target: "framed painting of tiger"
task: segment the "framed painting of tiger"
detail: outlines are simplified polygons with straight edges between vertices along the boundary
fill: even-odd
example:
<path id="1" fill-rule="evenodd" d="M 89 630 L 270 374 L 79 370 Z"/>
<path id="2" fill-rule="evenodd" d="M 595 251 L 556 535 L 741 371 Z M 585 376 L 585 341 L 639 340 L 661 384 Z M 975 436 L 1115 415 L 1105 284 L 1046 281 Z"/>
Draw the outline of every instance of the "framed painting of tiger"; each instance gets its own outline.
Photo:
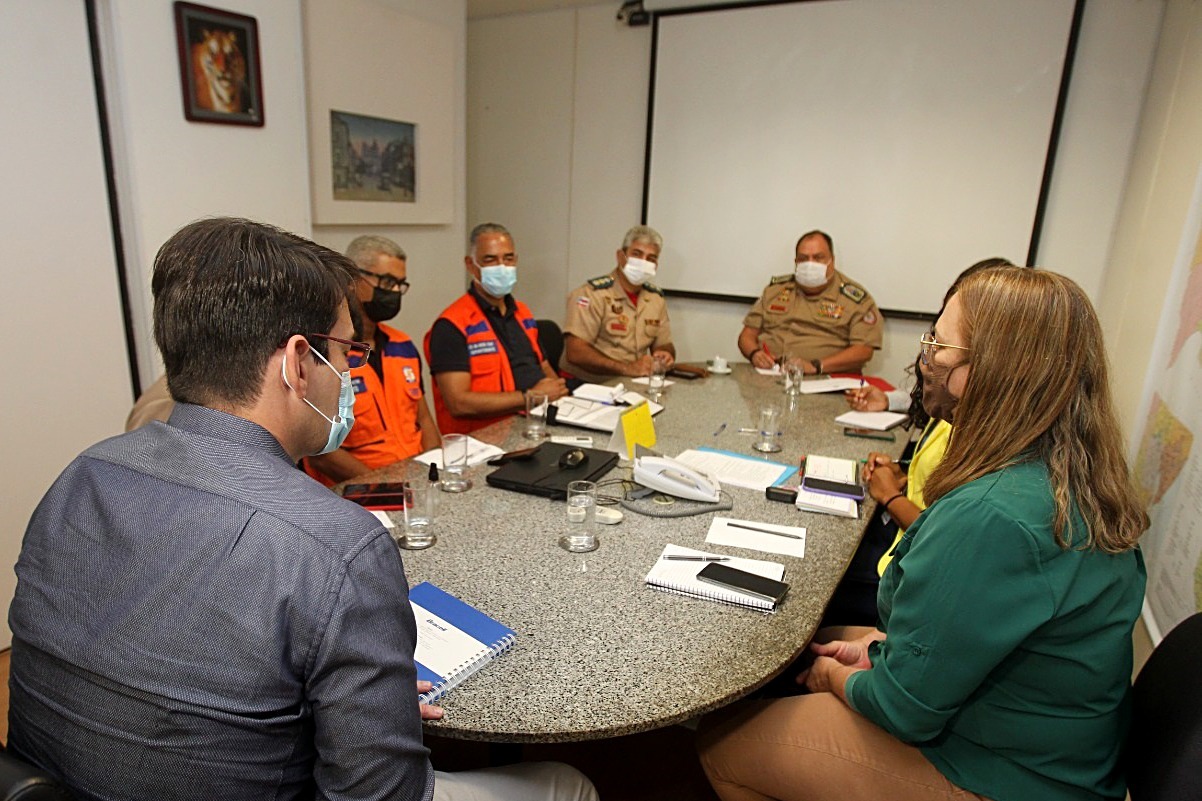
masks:
<path id="1" fill-rule="evenodd" d="M 259 126 L 264 126 L 264 116 L 257 21 L 252 17 L 187 2 L 175 2 L 174 7 L 185 119 L 196 122 Z"/>

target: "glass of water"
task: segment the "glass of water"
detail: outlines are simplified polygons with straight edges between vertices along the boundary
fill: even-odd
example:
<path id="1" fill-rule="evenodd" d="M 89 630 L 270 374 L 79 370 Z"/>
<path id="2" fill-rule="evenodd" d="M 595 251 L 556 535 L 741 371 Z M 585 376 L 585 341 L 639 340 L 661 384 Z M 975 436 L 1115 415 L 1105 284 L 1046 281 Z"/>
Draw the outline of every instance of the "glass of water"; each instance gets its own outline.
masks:
<path id="1" fill-rule="evenodd" d="M 470 441 L 468 435 L 453 433 L 442 436 L 442 449 L 443 471 L 441 475 L 441 489 L 446 492 L 458 493 L 466 491 L 472 487 L 472 481 L 465 476 L 468 462 L 468 456 Z"/>
<path id="2" fill-rule="evenodd" d="M 791 396 L 796 396 L 801 394 L 801 389 L 804 371 L 800 363 L 796 361 L 788 361 L 782 366 L 782 370 L 784 377 L 784 390 L 786 395 Z"/>
<path id="3" fill-rule="evenodd" d="M 781 413 L 778 408 L 771 406 L 761 408 L 758 432 L 758 438 L 753 447 L 758 451 L 770 453 L 782 451 L 780 440 Z"/>
<path id="4" fill-rule="evenodd" d="M 396 538 L 397 545 L 401 548 L 415 550 L 427 548 L 436 543 L 437 539 L 434 529 L 435 503 L 432 483 L 408 483 L 404 495 L 405 501 L 402 524 L 398 528 Z"/>
<path id="5" fill-rule="evenodd" d="M 533 440 L 541 440 L 547 438 L 546 421 L 549 399 L 546 394 L 531 392 L 526 392 L 526 419 L 524 437 Z"/>
<path id="6" fill-rule="evenodd" d="M 652 370 L 648 378 L 648 396 L 652 401 L 659 402 L 665 390 L 667 366 L 665 362 L 657 358 L 653 362 Z"/>
<path id="7" fill-rule="evenodd" d="M 560 537 L 559 545 L 566 550 L 576 553 L 590 552 L 596 550 L 599 544 L 595 529 L 596 483 L 591 481 L 574 481 L 569 483 L 567 490 L 567 533 Z"/>

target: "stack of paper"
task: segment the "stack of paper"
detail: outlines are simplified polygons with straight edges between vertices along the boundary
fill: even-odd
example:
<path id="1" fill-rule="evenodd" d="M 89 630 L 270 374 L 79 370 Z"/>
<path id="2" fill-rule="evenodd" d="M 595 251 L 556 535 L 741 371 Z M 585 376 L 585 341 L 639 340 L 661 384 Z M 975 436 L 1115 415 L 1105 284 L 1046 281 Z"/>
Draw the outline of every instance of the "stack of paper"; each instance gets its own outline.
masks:
<path id="1" fill-rule="evenodd" d="M 475 466 L 505 453 L 501 448 L 478 440 L 468 436 L 468 466 Z M 442 468 L 443 462 L 441 448 L 436 448 L 414 456 L 414 460 L 426 465 L 435 464 Z"/>
<path id="2" fill-rule="evenodd" d="M 808 491 L 803 487 L 799 487 L 795 505 L 801 510 L 851 518 L 858 518 L 858 504 L 855 499 L 845 496 L 827 494 Z"/>
<path id="3" fill-rule="evenodd" d="M 656 564 L 646 576 L 645 582 L 654 589 L 770 611 L 774 611 L 775 605 L 773 601 L 700 581 L 696 576 L 708 563 L 703 561 L 678 561 L 664 559 L 667 555 L 702 557 L 720 555 L 668 543 Z M 785 569 L 783 564 L 773 562 L 737 557 L 726 557 L 721 563 L 741 570 L 778 581 L 783 579 Z"/>
<path id="4" fill-rule="evenodd" d="M 903 423 L 908 419 L 908 414 L 884 411 L 876 412 L 850 411 L 835 417 L 835 422 L 849 428 L 885 431 Z"/>
<path id="5" fill-rule="evenodd" d="M 727 451 L 721 451 L 708 448 L 686 450 L 677 456 L 676 460 L 687 466 L 714 476 L 721 484 L 762 491 L 767 487 L 781 483 L 797 472 L 798 468 L 785 464 Z"/>
<path id="6" fill-rule="evenodd" d="M 556 408 L 555 423 L 580 427 L 593 430 L 614 432 L 622 412 L 635 405 L 646 402 L 652 415 L 658 414 L 664 407 L 633 391 L 627 391 L 620 385 L 613 387 L 585 383 L 575 391 L 571 397 L 562 398 L 552 404 Z"/>

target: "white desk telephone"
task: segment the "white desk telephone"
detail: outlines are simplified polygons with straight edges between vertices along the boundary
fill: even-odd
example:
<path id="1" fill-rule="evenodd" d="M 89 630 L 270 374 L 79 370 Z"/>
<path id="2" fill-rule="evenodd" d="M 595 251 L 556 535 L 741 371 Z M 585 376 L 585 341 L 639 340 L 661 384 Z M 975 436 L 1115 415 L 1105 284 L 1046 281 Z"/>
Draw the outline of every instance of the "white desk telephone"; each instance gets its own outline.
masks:
<path id="1" fill-rule="evenodd" d="M 719 501 L 720 483 L 710 475 L 687 466 L 680 462 L 666 457 L 655 455 L 636 455 L 633 470 L 633 478 L 636 483 L 658 492 L 691 500 L 715 503 Z"/>

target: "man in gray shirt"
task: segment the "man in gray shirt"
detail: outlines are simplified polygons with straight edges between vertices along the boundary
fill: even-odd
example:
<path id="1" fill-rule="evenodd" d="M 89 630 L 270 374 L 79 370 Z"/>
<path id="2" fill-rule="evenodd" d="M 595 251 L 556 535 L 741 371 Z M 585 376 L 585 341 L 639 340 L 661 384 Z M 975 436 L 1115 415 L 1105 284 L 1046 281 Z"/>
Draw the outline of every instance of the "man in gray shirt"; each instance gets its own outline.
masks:
<path id="1" fill-rule="evenodd" d="M 440 797 L 422 738 L 421 718 L 439 711 L 418 706 L 414 663 L 415 629 L 402 562 L 386 529 L 369 512 L 334 495 L 295 467 L 298 458 L 338 447 L 351 423 L 348 356 L 366 357 L 354 334 L 346 300 L 351 268 L 342 256 L 293 235 L 247 220 L 206 219 L 183 228 L 156 256 L 153 279 L 155 334 L 176 406 L 168 423 L 157 422 L 89 448 L 64 471 L 33 514 L 17 566 L 18 585 L 9 616 L 13 635 L 9 747 L 62 780 L 79 799 L 427 799 Z M 538 766 L 518 778 L 455 775 L 473 798 L 552 797 L 544 770 L 576 780 L 567 798 L 596 798 L 587 780 L 564 766 Z"/>

